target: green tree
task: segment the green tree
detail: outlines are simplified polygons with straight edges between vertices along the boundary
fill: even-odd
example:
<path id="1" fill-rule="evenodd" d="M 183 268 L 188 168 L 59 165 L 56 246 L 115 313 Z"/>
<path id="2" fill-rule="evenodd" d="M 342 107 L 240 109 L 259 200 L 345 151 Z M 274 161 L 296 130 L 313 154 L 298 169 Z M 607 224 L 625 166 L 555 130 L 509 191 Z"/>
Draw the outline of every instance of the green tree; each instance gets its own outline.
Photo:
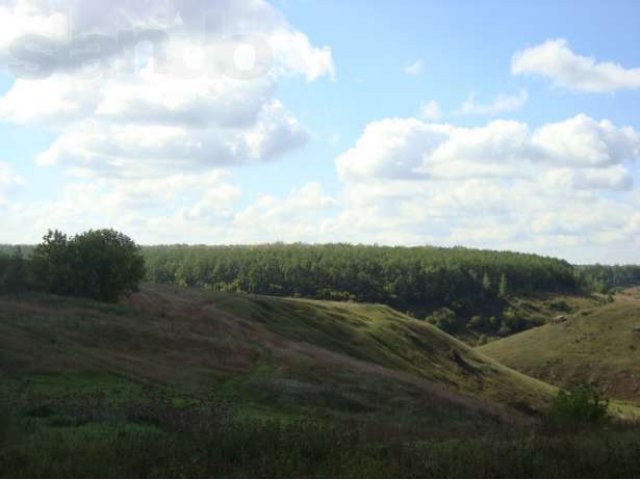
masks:
<path id="1" fill-rule="evenodd" d="M 29 277 L 29 283 L 37 289 L 50 293 L 64 295 L 71 293 L 72 288 L 71 281 L 71 265 L 70 258 L 69 241 L 66 235 L 57 230 L 49 230 L 43 238 L 43 242 L 35 248 L 30 258 Z"/>
<path id="2" fill-rule="evenodd" d="M 491 280 L 489 274 L 485 272 L 483 277 L 482 284 L 483 290 L 486 292 L 490 292 L 492 288 L 492 285 Z"/>
<path id="3" fill-rule="evenodd" d="M 107 302 L 117 301 L 119 297 L 137 291 L 139 282 L 143 279 L 145 274 L 144 261 L 139 248 L 134 241 L 124 234 L 111 229 L 91 230 L 75 237 L 69 242 L 69 247 L 73 279 L 72 284 L 73 295 L 84 296 Z"/>
<path id="4" fill-rule="evenodd" d="M 509 286 L 508 285 L 508 281 L 506 275 L 503 273 L 501 276 L 499 286 L 499 294 L 501 297 L 505 297 L 508 293 Z"/>
<path id="5" fill-rule="evenodd" d="M 137 245 L 128 236 L 111 229 L 102 229 L 85 232 L 70 239 L 60 231 L 49 231 L 43 238 L 43 242 L 35 248 L 30 259 L 28 271 L 31 285 L 39 290 L 54 294 L 86 297 L 109 302 L 117 301 L 119 297 L 137 290 L 138 283 L 143 279 L 145 273 L 144 260 Z"/>

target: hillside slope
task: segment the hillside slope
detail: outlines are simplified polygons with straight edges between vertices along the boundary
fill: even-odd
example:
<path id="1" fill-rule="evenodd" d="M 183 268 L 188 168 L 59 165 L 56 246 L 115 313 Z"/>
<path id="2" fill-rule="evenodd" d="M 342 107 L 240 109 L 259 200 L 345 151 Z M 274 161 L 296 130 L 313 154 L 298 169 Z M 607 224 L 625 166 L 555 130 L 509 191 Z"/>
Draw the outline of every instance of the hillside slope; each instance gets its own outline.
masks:
<path id="1" fill-rule="evenodd" d="M 488 344 L 476 350 L 520 371 L 553 384 L 567 386 L 582 383 L 595 383 L 610 397 L 640 403 L 640 330 L 640 289 L 631 289 L 615 296 L 613 303 L 567 316 L 567 321 L 547 324 Z"/>
<path id="2" fill-rule="evenodd" d="M 196 397 L 213 393 L 253 405 L 268 405 L 286 411 L 337 411 L 362 414 L 407 412 L 436 418 L 446 411 L 459 410 L 488 413 L 498 416 L 538 410 L 548 402 L 554 388 L 504 367 L 431 326 L 401 314 L 385 306 L 212 293 L 201 290 L 146 286 L 125 305 L 109 305 L 86 301 L 43 296 L 0 297 L 0 371 L 8 382 L 43 374 L 60 375 L 112 374 L 140 384 L 162 385 Z"/>

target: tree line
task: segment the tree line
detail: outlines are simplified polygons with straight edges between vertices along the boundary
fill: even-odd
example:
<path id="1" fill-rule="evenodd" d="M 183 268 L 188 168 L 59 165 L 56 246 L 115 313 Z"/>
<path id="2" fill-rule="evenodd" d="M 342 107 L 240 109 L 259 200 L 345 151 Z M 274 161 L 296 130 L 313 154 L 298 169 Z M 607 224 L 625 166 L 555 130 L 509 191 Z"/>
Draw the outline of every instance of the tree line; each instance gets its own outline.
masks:
<path id="1" fill-rule="evenodd" d="M 601 293 L 606 293 L 618 288 L 631 287 L 629 286 L 640 285 L 640 266 L 636 265 L 604 265 L 597 264 L 593 265 L 582 265 L 576 267 L 585 284 L 594 290 Z"/>
<path id="2" fill-rule="evenodd" d="M 528 254 L 462 248 L 414 247 L 396 247 L 338 244 L 313 245 L 303 244 L 271 244 L 251 246 L 190 246 L 184 245 L 145 247 L 143 251 L 147 267 L 147 277 L 149 281 L 238 292 L 380 302 L 398 299 L 408 303 L 436 303 L 468 296 L 482 296 L 522 292 L 553 291 L 575 289 L 579 283 L 572 266 L 564 260 Z"/>
<path id="3" fill-rule="evenodd" d="M 565 261 L 536 255 L 462 248 L 410 247 L 394 247 L 339 244 L 314 245 L 300 244 L 271 244 L 255 246 L 192 246 L 182 245 L 147 247 L 143 249 L 149 281 L 224 291 L 335 300 L 346 300 L 381 303 L 405 310 L 422 313 L 447 306 L 458 314 L 471 316 L 480 304 L 494 301 L 509 294 L 524 292 L 546 292 L 577 289 L 580 282 L 573 267 Z"/>
<path id="4" fill-rule="evenodd" d="M 500 334 L 501 330 L 517 331 L 529 327 L 510 310 L 505 298 L 512 294 L 574 291 L 583 288 L 604 292 L 622 286 L 640 284 L 640 266 L 574 266 L 563 260 L 538 255 L 463 248 L 413 247 L 395 247 L 340 244 L 311 245 L 305 244 L 274 244 L 250 246 L 195 246 L 181 245 L 138 247 L 127 235 L 108 229 L 91 231 L 71 237 L 57 231 L 50 231 L 37 247 L 0 247 L 0 293 L 34 290 L 55 294 L 85 297 L 111 302 L 135 290 L 143 278 L 150 282 L 230 292 L 381 303 L 406 311 L 420 318 L 428 317 L 433 323 L 450 332 L 468 328 L 480 332 Z"/>

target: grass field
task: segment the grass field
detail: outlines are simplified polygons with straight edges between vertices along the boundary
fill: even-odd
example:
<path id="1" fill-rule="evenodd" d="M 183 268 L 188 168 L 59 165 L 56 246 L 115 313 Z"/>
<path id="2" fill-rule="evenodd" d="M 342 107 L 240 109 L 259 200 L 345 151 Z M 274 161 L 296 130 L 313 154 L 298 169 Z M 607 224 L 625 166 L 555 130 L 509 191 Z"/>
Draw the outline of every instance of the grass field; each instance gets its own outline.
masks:
<path id="1" fill-rule="evenodd" d="M 582 309 L 567 315 L 566 321 L 555 322 L 502 339 L 490 343 L 476 350 L 513 368 L 556 385 L 567 386 L 583 383 L 595 383 L 607 396 L 640 405 L 640 330 L 640 289 L 630 289 L 616 295 L 612 303 L 593 308 Z"/>
<path id="2" fill-rule="evenodd" d="M 0 477 L 91 477 L 334 476 L 338 477 L 393 476 L 493 477 L 498 476 L 636 476 L 640 471 L 640 432 L 631 425 L 613 425 L 606 430 L 586 428 L 578 435 L 537 422 L 556 389 L 508 368 L 427 324 L 384 306 L 223 294 L 192 289 L 146 286 L 125 304 L 111 305 L 82 300 L 36 295 L 0 297 Z"/>

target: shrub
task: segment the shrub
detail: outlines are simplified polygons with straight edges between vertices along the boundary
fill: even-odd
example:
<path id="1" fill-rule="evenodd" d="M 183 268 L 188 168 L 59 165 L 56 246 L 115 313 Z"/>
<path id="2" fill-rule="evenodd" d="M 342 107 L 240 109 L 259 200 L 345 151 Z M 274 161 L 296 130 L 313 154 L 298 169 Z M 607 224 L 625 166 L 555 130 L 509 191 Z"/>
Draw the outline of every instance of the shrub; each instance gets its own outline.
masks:
<path id="1" fill-rule="evenodd" d="M 511 334 L 512 332 L 511 328 L 505 323 L 503 322 L 497 332 L 499 336 L 505 337 Z"/>
<path id="2" fill-rule="evenodd" d="M 590 424 L 605 422 L 609 416 L 608 411 L 609 401 L 601 396 L 597 390 L 590 386 L 586 385 L 582 385 L 570 391 L 563 390 L 559 391 L 553 402 L 549 412 L 549 417 L 554 421 L 558 423 L 577 423 Z"/>
<path id="3" fill-rule="evenodd" d="M 486 324 L 484 317 L 483 317 L 479 315 L 474 315 L 470 320 L 468 324 L 467 325 L 468 328 L 476 330 L 482 330 L 485 328 Z"/>
<path id="4" fill-rule="evenodd" d="M 569 306 L 567 302 L 561 299 L 556 299 L 549 302 L 549 307 L 554 310 L 562 312 L 569 313 L 572 311 L 571 307 Z"/>

